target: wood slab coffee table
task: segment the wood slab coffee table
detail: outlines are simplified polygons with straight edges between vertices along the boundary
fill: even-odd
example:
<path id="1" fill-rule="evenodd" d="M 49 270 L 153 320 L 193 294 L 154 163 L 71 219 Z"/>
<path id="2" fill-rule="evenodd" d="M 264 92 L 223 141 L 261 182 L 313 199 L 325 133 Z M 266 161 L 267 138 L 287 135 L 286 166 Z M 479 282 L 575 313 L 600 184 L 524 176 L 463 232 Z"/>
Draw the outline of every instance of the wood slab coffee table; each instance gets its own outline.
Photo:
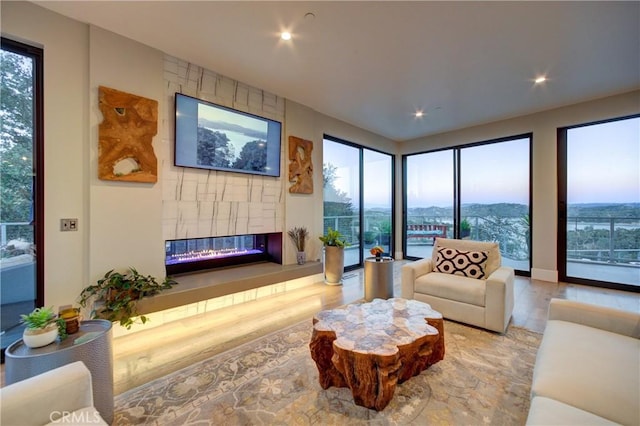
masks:
<path id="1" fill-rule="evenodd" d="M 385 408 L 393 396 L 397 382 L 401 383 L 418 374 L 431 365 L 443 359 L 445 350 L 442 315 L 427 304 L 413 300 L 393 298 L 387 300 L 375 299 L 368 303 L 352 304 L 340 309 L 321 311 L 313 319 L 314 326 L 310 346 L 311 355 L 318 368 L 320 384 L 324 390 L 331 386 L 351 388 L 355 404 L 380 411 Z"/>

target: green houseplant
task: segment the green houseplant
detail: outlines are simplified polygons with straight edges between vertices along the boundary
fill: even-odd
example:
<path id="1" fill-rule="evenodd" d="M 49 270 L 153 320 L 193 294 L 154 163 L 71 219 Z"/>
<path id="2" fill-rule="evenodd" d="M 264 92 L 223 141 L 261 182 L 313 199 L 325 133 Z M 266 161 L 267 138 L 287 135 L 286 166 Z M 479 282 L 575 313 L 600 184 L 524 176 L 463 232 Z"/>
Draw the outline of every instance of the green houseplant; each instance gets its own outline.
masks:
<path id="1" fill-rule="evenodd" d="M 287 232 L 296 247 L 297 253 L 297 263 L 301 265 L 305 263 L 306 261 L 305 249 L 306 241 L 309 235 L 308 230 L 304 227 L 294 227 Z"/>
<path id="2" fill-rule="evenodd" d="M 21 315 L 21 320 L 26 327 L 23 333 L 23 341 L 28 347 L 35 348 L 45 346 L 53 342 L 59 335 L 61 339 L 66 338 L 66 328 L 65 321 L 57 316 L 53 311 L 53 308 L 42 307 L 36 308 L 30 313 Z"/>
<path id="3" fill-rule="evenodd" d="M 140 315 L 137 310 L 137 301 L 143 297 L 155 295 L 177 284 L 174 280 L 167 278 L 159 284 L 153 276 L 140 274 L 135 268 L 131 267 L 124 274 L 110 270 L 95 284 L 84 288 L 80 295 L 79 303 L 83 308 L 92 303 L 91 317 L 106 319 L 120 324 L 128 329 L 136 322 L 145 323 L 149 320 L 145 315 Z"/>
<path id="4" fill-rule="evenodd" d="M 344 268 L 344 248 L 349 245 L 349 244 L 340 232 L 329 227 L 325 235 L 319 237 L 320 241 L 324 244 L 324 269 L 325 283 L 331 285 L 341 285 Z"/>

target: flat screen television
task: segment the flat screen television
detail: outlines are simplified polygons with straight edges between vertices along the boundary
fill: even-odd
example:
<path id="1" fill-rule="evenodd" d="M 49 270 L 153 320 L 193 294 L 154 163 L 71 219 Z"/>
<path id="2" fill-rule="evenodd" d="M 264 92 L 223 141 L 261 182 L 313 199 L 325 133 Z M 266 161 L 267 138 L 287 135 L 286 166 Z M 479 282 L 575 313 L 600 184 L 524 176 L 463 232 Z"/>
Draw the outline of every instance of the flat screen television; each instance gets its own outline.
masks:
<path id="1" fill-rule="evenodd" d="M 175 165 L 183 167 L 244 173 L 279 177 L 280 170 L 281 122 L 261 117 L 181 94 L 175 93 Z"/>

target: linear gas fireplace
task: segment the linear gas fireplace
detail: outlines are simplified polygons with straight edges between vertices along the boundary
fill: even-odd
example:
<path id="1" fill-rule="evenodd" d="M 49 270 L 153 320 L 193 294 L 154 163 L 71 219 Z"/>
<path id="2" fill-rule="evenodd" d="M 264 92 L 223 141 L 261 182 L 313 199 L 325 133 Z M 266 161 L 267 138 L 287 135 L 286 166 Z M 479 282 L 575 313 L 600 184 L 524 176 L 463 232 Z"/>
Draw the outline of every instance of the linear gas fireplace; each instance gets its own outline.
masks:
<path id="1" fill-rule="evenodd" d="M 254 234 L 216 237 L 170 240 L 165 242 L 165 262 L 167 275 L 173 275 L 210 269 L 260 262 L 270 262 L 282 264 L 282 233 L 267 233 L 265 234 Z"/>

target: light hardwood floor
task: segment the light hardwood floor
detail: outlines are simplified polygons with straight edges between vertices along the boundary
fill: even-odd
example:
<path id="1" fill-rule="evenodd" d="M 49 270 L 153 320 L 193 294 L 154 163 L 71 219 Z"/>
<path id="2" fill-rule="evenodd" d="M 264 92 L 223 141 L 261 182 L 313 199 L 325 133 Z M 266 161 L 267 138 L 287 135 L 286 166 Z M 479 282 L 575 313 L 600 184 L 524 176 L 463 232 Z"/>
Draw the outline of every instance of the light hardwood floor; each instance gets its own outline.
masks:
<path id="1" fill-rule="evenodd" d="M 239 345 L 310 318 L 318 311 L 333 308 L 362 299 L 364 295 L 363 269 L 345 272 L 343 286 L 330 286 L 318 283 L 296 290 L 231 307 L 225 308 L 119 338 L 114 341 L 114 389 L 117 394 Z M 632 311 L 640 312 L 640 294 L 571 284 L 539 281 L 524 277 L 515 277 L 515 305 L 511 325 L 523 327 L 538 332 L 544 331 L 550 298 L 569 299 Z M 405 261 L 396 261 L 394 267 L 394 296 L 400 297 L 400 268 Z M 4 364 L 2 370 L 2 382 L 4 385 Z"/>

